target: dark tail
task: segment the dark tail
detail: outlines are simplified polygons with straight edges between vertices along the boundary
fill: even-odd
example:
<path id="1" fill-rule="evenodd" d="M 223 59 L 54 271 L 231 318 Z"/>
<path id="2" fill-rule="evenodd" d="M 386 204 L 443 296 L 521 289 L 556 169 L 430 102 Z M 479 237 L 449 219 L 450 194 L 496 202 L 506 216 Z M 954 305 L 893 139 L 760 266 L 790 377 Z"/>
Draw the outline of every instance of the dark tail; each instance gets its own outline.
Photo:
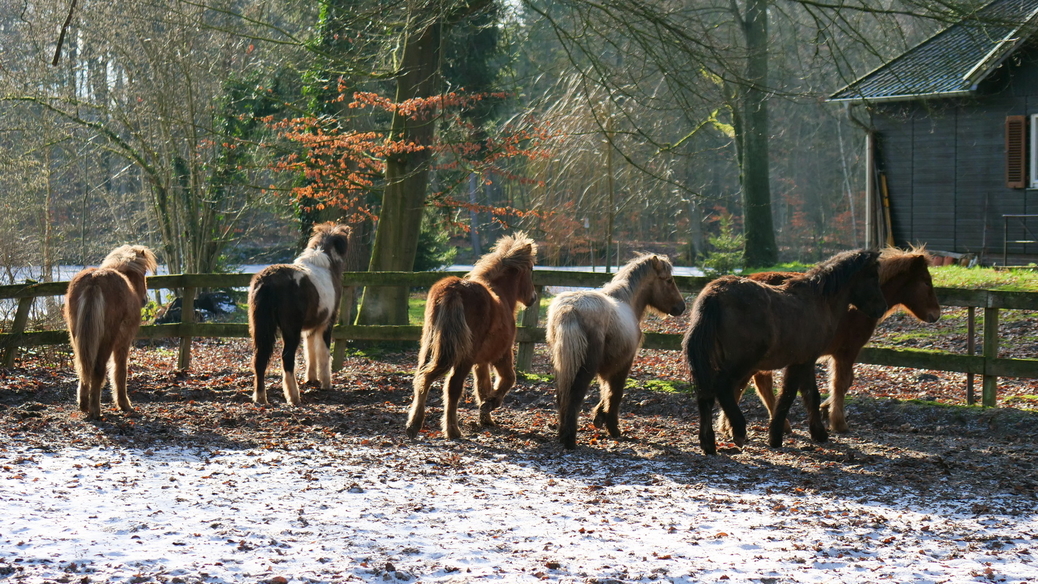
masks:
<path id="1" fill-rule="evenodd" d="M 249 329 L 254 345 L 254 368 L 258 370 L 260 375 L 264 374 L 274 349 L 278 327 L 277 301 L 271 297 L 272 290 L 261 284 L 250 289 L 249 308 Z"/>
<path id="2" fill-rule="evenodd" d="M 699 297 L 693 306 L 689 327 L 683 339 L 682 346 L 697 392 L 707 391 L 713 387 L 717 370 L 723 359 L 723 351 L 718 341 L 718 336 L 721 326 L 721 314 L 719 302 L 714 294 Z"/>

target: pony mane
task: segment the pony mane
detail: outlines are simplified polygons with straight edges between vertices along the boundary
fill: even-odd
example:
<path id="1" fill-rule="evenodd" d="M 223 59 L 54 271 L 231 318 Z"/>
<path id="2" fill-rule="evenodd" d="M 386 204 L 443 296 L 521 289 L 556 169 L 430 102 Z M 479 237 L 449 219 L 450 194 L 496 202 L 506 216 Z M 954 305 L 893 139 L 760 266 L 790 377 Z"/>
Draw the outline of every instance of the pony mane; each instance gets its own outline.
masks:
<path id="1" fill-rule="evenodd" d="M 103 268 L 110 269 L 126 273 L 136 273 L 144 276 L 149 271 L 155 273 L 157 269 L 157 261 L 155 255 L 149 248 L 139 245 L 123 245 L 110 252 L 99 266 Z"/>
<path id="2" fill-rule="evenodd" d="M 898 275 L 909 271 L 917 260 L 922 257 L 928 265 L 932 257 L 924 246 L 911 246 L 908 250 L 904 250 L 890 246 L 880 251 L 879 276 L 881 284 L 887 282 Z"/>
<path id="3" fill-rule="evenodd" d="M 804 279 L 815 284 L 824 296 L 832 296 L 849 280 L 855 276 L 859 271 L 870 263 L 878 260 L 880 252 L 873 250 L 853 250 L 840 253 L 820 263 L 804 274 Z"/>
<path id="4" fill-rule="evenodd" d="M 666 269 L 669 274 L 672 270 L 672 265 L 668 257 L 664 255 L 645 253 L 639 253 L 636 257 L 623 266 L 602 289 L 604 293 L 615 296 L 625 290 L 627 296 L 638 287 L 639 283 L 647 276 L 655 272 L 653 260 L 658 260 Z"/>
<path id="5" fill-rule="evenodd" d="M 477 278 L 489 281 L 493 280 L 510 268 L 532 270 L 536 259 L 537 247 L 536 243 L 523 232 L 517 232 L 513 235 L 507 235 L 500 238 L 489 253 L 483 255 L 476 263 L 466 278 L 473 279 Z"/>

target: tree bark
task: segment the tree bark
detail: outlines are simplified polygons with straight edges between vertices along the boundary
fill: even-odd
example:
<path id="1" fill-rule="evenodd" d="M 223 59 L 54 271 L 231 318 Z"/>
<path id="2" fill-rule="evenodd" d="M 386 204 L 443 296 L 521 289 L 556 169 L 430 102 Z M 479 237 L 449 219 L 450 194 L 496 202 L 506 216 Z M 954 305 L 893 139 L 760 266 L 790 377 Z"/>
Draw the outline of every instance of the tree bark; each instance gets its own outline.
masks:
<path id="1" fill-rule="evenodd" d="M 745 243 L 744 262 L 747 267 L 760 267 L 774 265 L 778 259 L 771 209 L 770 177 L 768 140 L 769 128 L 767 95 L 768 79 L 768 35 L 767 0 L 748 0 L 743 25 L 747 51 L 746 78 L 742 103 L 744 131 L 742 138 L 741 160 Z"/>
<path id="2" fill-rule="evenodd" d="M 368 271 L 411 271 L 414 264 L 428 182 L 431 153 L 426 147 L 398 154 L 386 160 L 386 184 Z M 440 89 L 441 39 L 443 24 L 441 17 L 435 17 L 419 29 L 407 33 L 396 88 L 395 102 L 400 103 L 414 98 L 434 96 Z M 408 324 L 408 287 L 370 287 L 365 289 L 357 320 L 359 324 Z M 434 116 L 424 116 L 417 120 L 396 112 L 392 119 L 391 139 L 427 147 L 432 144 L 435 133 Z M 426 14 L 419 10 L 412 18 L 422 18 Z"/>

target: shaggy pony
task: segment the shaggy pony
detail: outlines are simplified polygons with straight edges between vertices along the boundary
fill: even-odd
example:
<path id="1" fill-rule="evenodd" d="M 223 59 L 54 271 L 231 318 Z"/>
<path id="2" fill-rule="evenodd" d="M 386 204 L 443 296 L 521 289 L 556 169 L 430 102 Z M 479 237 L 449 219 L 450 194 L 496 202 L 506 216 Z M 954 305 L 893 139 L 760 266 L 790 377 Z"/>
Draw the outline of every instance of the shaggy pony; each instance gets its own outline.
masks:
<path id="1" fill-rule="evenodd" d="M 157 269 L 156 257 L 147 247 L 136 245 L 124 245 L 112 251 L 98 268 L 85 268 L 70 281 L 65 300 L 64 314 L 70 336 L 78 380 L 77 397 L 80 410 L 86 414 L 87 419 L 101 418 L 101 394 L 107 368 L 110 375 L 114 401 L 123 412 L 133 411 L 126 388 L 128 352 L 139 328 L 141 311 L 146 297 L 146 273 Z"/>
<path id="2" fill-rule="evenodd" d="M 279 329 L 283 340 L 282 362 L 283 376 L 282 382 L 286 403 L 295 406 L 301 403 L 295 373 L 295 355 L 301 341 L 305 338 L 304 354 L 306 374 L 304 383 L 318 382 L 323 390 L 331 388 L 331 367 L 330 348 L 332 328 L 337 317 L 342 291 L 342 276 L 345 266 L 350 229 L 346 226 L 329 222 L 314 226 L 312 235 L 305 250 L 290 264 L 271 265 L 256 274 L 251 280 L 249 292 L 249 328 L 254 347 L 252 364 L 255 378 L 253 400 L 257 404 L 268 404 L 264 379 Z"/>

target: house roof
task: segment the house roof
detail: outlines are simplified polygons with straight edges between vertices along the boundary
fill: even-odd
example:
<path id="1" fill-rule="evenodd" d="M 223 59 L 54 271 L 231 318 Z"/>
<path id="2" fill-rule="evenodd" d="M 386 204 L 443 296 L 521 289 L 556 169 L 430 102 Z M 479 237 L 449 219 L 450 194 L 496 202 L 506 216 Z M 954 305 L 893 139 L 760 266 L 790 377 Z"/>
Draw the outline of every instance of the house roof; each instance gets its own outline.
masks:
<path id="1" fill-rule="evenodd" d="M 899 56 L 853 82 L 831 96 L 830 101 L 888 101 L 957 96 L 974 92 L 978 84 L 991 73 L 1035 32 L 1038 19 L 1038 0 L 994 0 L 969 17 L 948 27 Z"/>

